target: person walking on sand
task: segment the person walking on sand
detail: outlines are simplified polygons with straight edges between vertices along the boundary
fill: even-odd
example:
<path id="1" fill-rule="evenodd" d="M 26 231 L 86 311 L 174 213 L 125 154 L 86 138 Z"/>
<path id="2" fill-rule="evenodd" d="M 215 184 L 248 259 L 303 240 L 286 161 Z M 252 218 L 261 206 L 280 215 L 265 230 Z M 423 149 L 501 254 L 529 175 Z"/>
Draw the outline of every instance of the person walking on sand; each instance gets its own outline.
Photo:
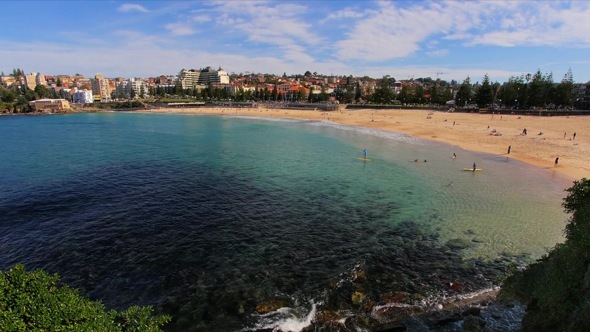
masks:
<path id="1" fill-rule="evenodd" d="M 576 134 L 576 132 L 574 132 L 573 135 L 573 140 L 575 140 Z"/>
<path id="2" fill-rule="evenodd" d="M 510 154 L 511 150 L 511 145 L 509 145 L 507 152 L 507 154 Z"/>
<path id="3" fill-rule="evenodd" d="M 554 167 L 557 167 L 558 166 L 559 158 L 558 156 L 555 160 L 554 165 Z"/>

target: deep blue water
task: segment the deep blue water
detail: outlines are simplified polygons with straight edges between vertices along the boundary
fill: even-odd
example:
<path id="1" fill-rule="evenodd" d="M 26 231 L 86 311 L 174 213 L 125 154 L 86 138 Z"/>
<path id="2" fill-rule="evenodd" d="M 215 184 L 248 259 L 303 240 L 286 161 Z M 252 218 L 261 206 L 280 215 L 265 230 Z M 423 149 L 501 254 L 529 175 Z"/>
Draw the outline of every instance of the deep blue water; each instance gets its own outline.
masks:
<path id="1" fill-rule="evenodd" d="M 445 279 L 498 273 L 484 266 L 466 268 L 461 254 L 443 246 L 447 239 L 462 238 L 473 240 L 474 247 L 464 251 L 466 260 L 491 251 L 491 260 L 505 252 L 537 254 L 560 240 L 560 226 L 546 227 L 562 216 L 559 202 L 563 180 L 547 180 L 547 175 L 513 162 L 507 172 L 506 161 L 462 151 L 460 155 L 481 160 L 490 174 L 463 174 L 449 157 L 452 147 L 433 146 L 403 135 L 367 132 L 313 122 L 154 114 L 99 113 L 56 116 L 0 117 L 0 268 L 5 269 L 17 263 L 59 273 L 63 280 L 89 297 L 103 301 L 108 307 L 123 308 L 133 304 L 154 305 L 158 311 L 175 315 L 175 329 L 228 331 L 256 325 L 255 306 L 275 298 L 285 299 L 293 307 L 309 308 L 309 301 L 324 301 L 335 307 L 343 306 L 337 295 L 348 291 L 335 286 L 360 265 L 371 277 L 363 291 L 374 296 L 392 289 L 424 294 L 443 292 Z M 474 289 L 491 285 L 491 276 L 464 282 Z M 428 165 L 408 162 L 416 155 L 428 155 Z M 527 189 L 510 187 L 513 178 L 533 186 Z M 516 224 L 518 234 L 503 235 L 507 224 Z M 364 148 L 369 148 L 370 162 L 358 160 Z M 493 178 L 494 171 L 502 166 L 503 179 Z M 433 263 L 448 260 L 448 267 Z M 544 239 L 538 239 L 539 227 Z"/>

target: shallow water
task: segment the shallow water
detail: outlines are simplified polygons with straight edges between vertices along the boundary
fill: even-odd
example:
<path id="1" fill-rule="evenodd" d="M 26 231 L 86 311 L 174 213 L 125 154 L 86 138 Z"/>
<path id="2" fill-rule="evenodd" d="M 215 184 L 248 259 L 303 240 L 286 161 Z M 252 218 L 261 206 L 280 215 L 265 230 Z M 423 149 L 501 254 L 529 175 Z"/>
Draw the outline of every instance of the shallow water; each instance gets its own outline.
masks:
<path id="1" fill-rule="evenodd" d="M 370 275 L 385 279 L 401 270 L 405 273 L 389 283 L 426 294 L 433 289 L 420 289 L 410 280 L 413 273 L 434 284 L 428 260 L 441 260 L 441 247 L 448 239 L 465 239 L 471 246 L 461 251 L 457 259 L 481 258 L 488 260 L 525 253 L 536 259 L 561 239 L 565 218 L 560 205 L 568 181 L 549 170 L 533 168 L 505 157 L 474 153 L 397 134 L 320 122 L 164 114 L 99 113 L 56 116 L 0 117 L 0 184 L 0 268 L 5 269 L 19 262 L 29 269 L 40 268 L 59 273 L 63 280 L 109 306 L 121 308 L 134 304 L 151 304 L 178 317 L 175 322 L 177 328 L 236 330 L 252 324 L 252 312 L 256 305 L 276 297 L 289 299 L 289 307 L 306 309 L 299 315 L 298 325 L 331 282 L 340 279 L 362 263 Z M 485 171 L 473 173 L 461 171 L 475 162 Z M 366 284 L 376 294 L 388 287 Z M 368 149 L 370 161 L 359 160 L 363 150 Z M 456 273 L 437 266 L 442 275 Z"/>

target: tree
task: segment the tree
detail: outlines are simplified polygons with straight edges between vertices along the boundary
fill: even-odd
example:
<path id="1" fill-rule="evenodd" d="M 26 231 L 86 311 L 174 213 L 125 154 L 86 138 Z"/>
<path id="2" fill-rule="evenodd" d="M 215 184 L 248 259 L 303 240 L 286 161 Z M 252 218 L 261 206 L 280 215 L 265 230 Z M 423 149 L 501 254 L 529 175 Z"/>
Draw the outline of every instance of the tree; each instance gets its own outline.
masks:
<path id="1" fill-rule="evenodd" d="M 583 241 L 586 246 L 590 247 L 590 180 L 584 179 L 578 181 L 574 181 L 574 185 L 566 190 L 569 194 L 564 200 L 563 206 L 565 210 L 565 212 L 571 215 L 569 222 L 566 226 L 565 233 L 568 240 L 575 241 Z"/>
<path id="2" fill-rule="evenodd" d="M 136 93 L 134 89 L 130 89 L 130 96 L 129 94 L 130 99 L 134 99 L 136 97 Z"/>
<path id="3" fill-rule="evenodd" d="M 152 316 L 152 307 L 141 307 L 133 306 L 122 312 L 118 312 L 114 310 L 106 311 L 104 305 L 99 302 L 94 302 L 79 295 L 77 291 L 61 284 L 58 275 L 50 275 L 42 270 L 27 272 L 23 265 L 17 265 L 4 272 L 0 272 L 0 325 L 3 331 L 147 331 L 154 332 L 161 331 L 161 327 L 171 320 L 169 316 Z"/>
<path id="4" fill-rule="evenodd" d="M 390 104 L 394 98 L 392 89 L 391 88 L 391 83 L 390 77 L 386 75 L 380 81 L 378 86 L 373 94 L 372 99 L 373 102 L 379 104 Z"/>
<path id="5" fill-rule="evenodd" d="M 362 88 L 360 84 L 361 83 L 357 81 L 355 89 L 355 98 L 354 96 L 355 101 L 359 102 L 362 98 Z"/>
<path id="6" fill-rule="evenodd" d="M 326 90 L 325 87 L 322 86 L 320 93 L 320 100 L 324 102 L 328 100 L 329 99 L 329 95 Z"/>
<path id="7" fill-rule="evenodd" d="M 559 106 L 566 107 L 570 107 L 574 103 L 573 96 L 573 91 L 574 85 L 573 76 L 572 72 L 570 68 L 563 78 L 561 82 L 557 86 L 555 90 L 555 104 Z"/>
<path id="8" fill-rule="evenodd" d="M 270 96 L 273 101 L 276 101 L 278 97 L 278 94 L 277 85 L 275 84 L 272 91 Z"/>
<path id="9" fill-rule="evenodd" d="M 487 73 L 484 77 L 482 84 L 479 86 L 475 94 L 475 100 L 478 106 L 481 107 L 485 107 L 493 102 L 493 93 L 492 86 L 490 83 Z"/>
<path id="10" fill-rule="evenodd" d="M 462 107 L 466 105 L 470 100 L 472 96 L 472 88 L 469 77 L 467 77 L 460 86 L 456 96 L 456 105 L 460 107 Z"/>
<path id="11" fill-rule="evenodd" d="M 52 93 L 46 86 L 42 85 L 37 85 L 34 90 L 34 91 L 40 99 L 44 98 L 50 98 L 52 97 Z"/>

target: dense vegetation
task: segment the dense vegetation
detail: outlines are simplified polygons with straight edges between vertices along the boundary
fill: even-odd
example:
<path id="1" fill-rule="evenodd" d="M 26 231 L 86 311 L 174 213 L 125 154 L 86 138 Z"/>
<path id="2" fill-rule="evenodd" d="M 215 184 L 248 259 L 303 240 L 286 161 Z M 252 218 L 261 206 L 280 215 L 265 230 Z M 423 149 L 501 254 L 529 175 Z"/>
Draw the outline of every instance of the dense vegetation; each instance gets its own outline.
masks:
<path id="1" fill-rule="evenodd" d="M 573 186 L 566 190 L 569 194 L 564 200 L 563 206 L 566 212 L 572 214 L 565 228 L 566 239 L 565 243 L 559 244 L 551 251 L 541 259 L 522 271 L 518 271 L 507 279 L 503 287 L 501 298 L 516 298 L 527 304 L 527 313 L 523 321 L 523 331 L 590 331 L 590 180 L 583 179 L 575 182 Z"/>
<path id="2" fill-rule="evenodd" d="M 114 310 L 106 311 L 104 305 L 99 302 L 94 302 L 79 295 L 77 291 L 65 285 L 60 285 L 58 275 L 50 275 L 40 269 L 28 273 L 22 265 L 17 265 L 4 272 L 0 271 L 0 331 L 105 331 L 154 332 L 161 331 L 161 327 L 170 320 L 170 316 L 153 316 L 151 307 L 143 307 L 133 306 L 122 312 L 118 312 Z"/>

